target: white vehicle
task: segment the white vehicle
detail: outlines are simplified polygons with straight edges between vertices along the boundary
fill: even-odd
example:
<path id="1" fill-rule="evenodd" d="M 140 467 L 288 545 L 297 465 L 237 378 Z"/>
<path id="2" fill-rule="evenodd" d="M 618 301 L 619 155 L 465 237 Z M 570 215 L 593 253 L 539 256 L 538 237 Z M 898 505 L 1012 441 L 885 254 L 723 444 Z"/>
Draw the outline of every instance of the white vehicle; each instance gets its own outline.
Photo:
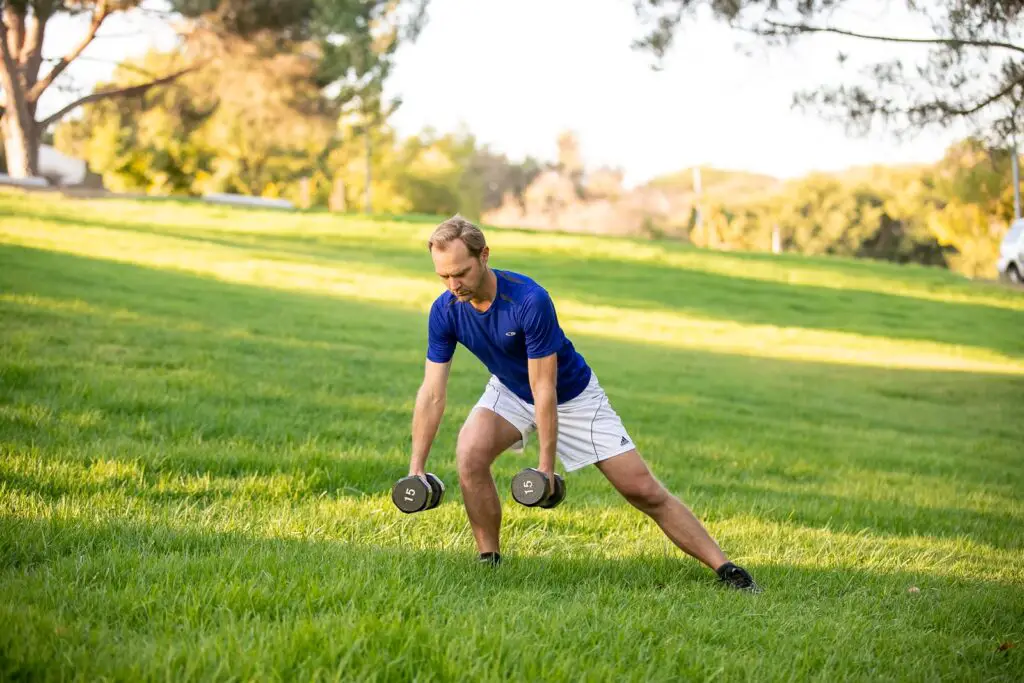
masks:
<path id="1" fill-rule="evenodd" d="M 1015 284 L 1024 284 L 1024 219 L 1017 219 L 1011 226 L 1001 243 L 997 268 L 1000 278 L 1007 280 Z"/>

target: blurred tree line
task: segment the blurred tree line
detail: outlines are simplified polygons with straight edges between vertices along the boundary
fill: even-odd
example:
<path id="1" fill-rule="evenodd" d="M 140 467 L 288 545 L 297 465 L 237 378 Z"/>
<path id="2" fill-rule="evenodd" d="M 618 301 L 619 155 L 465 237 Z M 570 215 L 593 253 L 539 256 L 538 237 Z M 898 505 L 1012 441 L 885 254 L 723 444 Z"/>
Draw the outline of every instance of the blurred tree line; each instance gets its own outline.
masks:
<path id="1" fill-rule="evenodd" d="M 950 147 L 941 161 L 929 166 L 855 169 L 839 174 L 815 174 L 786 183 L 756 174 L 705 169 L 701 195 L 695 194 L 690 171 L 657 178 L 641 188 L 623 189 L 621 170 L 583 168 L 578 139 L 568 133 L 558 138 L 555 161 L 532 159 L 516 162 L 480 143 L 469 130 L 442 133 L 429 129 L 400 140 L 383 116 L 370 122 L 323 94 L 313 64 L 296 54 L 263 52 L 255 45 L 140 98 L 104 100 L 87 105 L 81 118 L 65 121 L 55 132 L 56 147 L 85 160 L 112 191 L 186 195 L 220 192 L 287 198 L 303 206 L 362 212 L 369 178 L 372 212 L 396 214 L 463 215 L 492 224 L 668 237 L 714 248 L 769 250 L 774 229 L 781 234 L 783 250 L 811 254 L 832 254 L 947 267 L 970 276 L 992 277 L 999 242 L 1013 216 L 1010 152 L 971 138 Z M 174 56 L 155 52 L 120 67 L 113 77 L 116 85 L 130 83 L 140 72 L 161 72 Z"/>
<path id="2" fill-rule="evenodd" d="M 1011 151 L 972 137 L 951 145 L 937 163 L 928 165 L 853 168 L 839 173 L 815 173 L 786 182 L 761 174 L 710 168 L 700 169 L 701 188 L 695 187 L 693 168 L 659 177 L 635 189 L 622 188 L 622 172 L 608 168 L 584 169 L 571 161 L 580 157 L 574 136 L 559 137 L 559 162 L 547 165 L 521 197 L 509 198 L 500 209 L 483 215 L 492 224 L 674 239 L 714 249 L 767 251 L 773 249 L 777 234 L 780 250 L 815 255 L 834 255 L 945 267 L 972 277 L 994 278 L 999 244 L 1014 217 Z"/>
<path id="3" fill-rule="evenodd" d="M 216 62 L 176 80 L 174 84 L 131 99 L 108 99 L 86 105 L 80 118 L 64 121 L 55 131 L 55 145 L 61 151 L 83 159 L 111 191 L 190 195 L 218 192 L 287 198 L 304 207 L 329 206 L 338 210 L 364 210 L 367 195 L 373 212 L 447 214 L 458 212 L 477 218 L 486 210 L 499 205 L 505 193 L 521 194 L 542 166 L 532 158 L 516 163 L 480 144 L 468 130 L 441 134 L 430 129 L 400 140 L 387 120 L 395 105 L 357 95 L 341 99 L 323 88 L 317 63 L 300 54 L 267 49 L 251 42 L 236 44 Z M 110 82 L 97 88 L 121 87 L 154 72 L 164 71 L 176 55 L 152 51 L 141 59 L 120 64 Z"/>
<path id="4" fill-rule="evenodd" d="M 971 137 L 950 147 L 940 161 L 934 165 L 898 168 L 876 167 L 835 174 L 815 174 L 786 183 L 778 190 L 748 202 L 719 198 L 709 201 L 704 231 L 695 231 L 691 222 L 689 236 L 700 243 L 738 249 L 770 249 L 773 229 L 779 230 L 783 250 L 811 254 L 830 254 L 947 267 L 969 276 L 994 277 L 999 243 L 1013 219 L 1013 194 L 1010 152 L 1001 148 L 991 149 L 982 141 Z"/>

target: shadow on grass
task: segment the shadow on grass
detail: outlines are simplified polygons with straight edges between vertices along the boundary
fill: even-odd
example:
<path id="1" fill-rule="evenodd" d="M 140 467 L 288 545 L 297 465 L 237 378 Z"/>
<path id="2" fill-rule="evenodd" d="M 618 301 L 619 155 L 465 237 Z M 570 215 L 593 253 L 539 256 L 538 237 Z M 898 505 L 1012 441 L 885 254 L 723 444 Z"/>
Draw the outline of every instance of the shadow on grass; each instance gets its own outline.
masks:
<path id="1" fill-rule="evenodd" d="M 491 263 L 495 267 L 519 271 L 535 278 L 553 294 L 556 304 L 561 296 L 592 304 L 626 308 L 669 310 L 706 319 L 730 320 L 746 324 L 826 330 L 893 339 L 916 340 L 986 348 L 1012 356 L 1024 356 L 1024 338 L 1019 332 L 1024 312 L 973 302 L 938 301 L 855 289 L 839 289 L 799 283 L 794 284 L 747 278 L 742 271 L 742 259 L 737 259 L 735 277 L 649 262 L 643 263 L 589 255 L 577 258 L 564 253 L 548 254 L 518 248 L 502 253 L 492 252 Z M 231 248 L 262 250 L 267 258 L 280 259 L 282 253 L 333 263 L 373 263 L 417 277 L 432 277 L 432 268 L 424 251 L 349 237 L 269 235 L 257 232 L 228 233 L 199 229 L 173 229 L 117 219 L 109 222 L 72 218 L 66 215 L 42 213 L 36 217 L 61 224 L 97 227 L 170 237 Z M 836 268 L 858 270 L 871 268 L 871 264 L 844 264 Z M 245 236 L 249 239 L 231 238 L 225 234 Z"/>
<path id="2" fill-rule="evenodd" d="M 269 290 L 183 274 L 30 249 L 2 247 L 4 290 L 89 305 L 83 309 L 35 310 L 29 305 L 0 304 L 6 328 L 0 339 L 11 353 L 0 364 L 0 395 L 7 404 L 45 407 L 53 418 L 32 421 L 4 411 L 0 420 L 10 452 L 38 452 L 43 460 L 87 463 L 103 458 L 141 462 L 146 478 L 132 494 L 208 502 L 224 492 L 154 492 L 151 485 L 163 475 L 226 478 L 282 474 L 292 477 L 303 496 L 381 494 L 405 471 L 412 398 L 422 375 L 423 315 L 326 297 Z M 687 486 L 693 468 L 720 469 L 723 463 L 692 453 L 704 446 L 742 464 L 692 486 L 699 503 L 716 514 L 750 514 L 812 526 L 833 524 L 897 535 L 969 536 L 1001 548 L 1020 548 L 1019 517 L 1011 513 L 983 513 L 949 505 L 874 504 L 811 491 L 779 492 L 757 485 L 757 480 L 810 469 L 827 480 L 830 469 L 848 462 L 870 472 L 941 473 L 981 491 L 997 477 L 1019 492 L 1022 468 L 1010 458 L 1016 444 L 1005 430 L 1018 413 L 1012 397 L 1024 395 L 1024 379 L 995 376 L 861 368 L 652 348 L 584 337 L 576 342 L 592 360 L 613 400 L 620 385 L 634 399 L 617 406 L 628 424 L 666 446 L 654 458 L 658 475 Z M 458 423 L 479 396 L 486 375 L 462 349 L 452 376 L 447 417 L 435 446 L 432 467 L 456 489 L 451 454 Z M 6 481 L 11 488 L 55 498 L 76 492 L 101 493 L 102 489 L 19 474 Z M 601 479 L 591 478 L 580 490 L 581 500 L 622 502 Z M 89 410 L 99 415 L 89 427 L 60 424 L 60 416 Z M 502 460 L 497 473 L 504 478 L 529 462 L 530 455 Z M 987 451 L 961 452 L 963 439 L 986 438 Z M 229 330 L 257 330 L 251 338 L 234 339 Z M 877 439 L 903 447 L 899 452 L 878 449 Z M 831 450 L 835 424 L 848 427 Z M 290 354 L 282 351 L 281 340 L 295 341 Z M 897 390 L 894 397 L 879 396 L 878 389 Z M 786 431 L 799 415 L 800 432 Z M 109 310 L 139 314 L 117 318 Z M 801 446 L 796 458 L 787 439 Z M 908 447 L 908 435 L 922 440 Z"/>

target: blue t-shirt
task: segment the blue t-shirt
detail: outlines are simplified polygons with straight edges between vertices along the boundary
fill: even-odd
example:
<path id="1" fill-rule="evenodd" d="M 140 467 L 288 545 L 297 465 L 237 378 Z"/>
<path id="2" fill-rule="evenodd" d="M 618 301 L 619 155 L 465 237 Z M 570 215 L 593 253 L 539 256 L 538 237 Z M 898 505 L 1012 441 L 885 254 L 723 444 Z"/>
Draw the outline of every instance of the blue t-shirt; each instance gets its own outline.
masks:
<path id="1" fill-rule="evenodd" d="M 427 355 L 428 360 L 440 363 L 448 362 L 454 355 L 456 343 L 460 343 L 476 356 L 500 381 L 526 402 L 533 403 L 528 370 L 528 359 L 557 354 L 557 403 L 563 403 L 579 395 L 591 380 L 591 369 L 561 329 L 552 300 L 546 290 L 530 278 L 514 272 L 492 269 L 497 278 L 497 293 L 489 309 L 481 314 L 468 302 L 461 302 L 448 290 L 435 300 L 429 313 Z"/>

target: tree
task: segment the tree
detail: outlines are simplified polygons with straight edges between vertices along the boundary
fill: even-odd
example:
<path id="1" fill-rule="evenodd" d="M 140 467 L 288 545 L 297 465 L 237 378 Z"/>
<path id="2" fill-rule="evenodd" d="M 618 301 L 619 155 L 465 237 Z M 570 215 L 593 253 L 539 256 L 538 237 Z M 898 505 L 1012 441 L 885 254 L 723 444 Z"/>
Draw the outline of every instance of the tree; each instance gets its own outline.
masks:
<path id="1" fill-rule="evenodd" d="M 464 171 L 464 175 L 478 183 L 480 195 L 478 201 L 481 212 L 500 208 L 508 197 L 522 206 L 525 191 L 542 169 L 542 163 L 528 156 L 521 162 L 513 162 L 504 154 L 493 151 L 486 145 L 476 147 Z"/>
<path id="2" fill-rule="evenodd" d="M 369 45 L 382 54 L 392 54 L 400 40 L 418 31 L 425 18 L 425 0 L 412 0 L 411 5 L 395 0 L 170 0 L 170 8 L 182 21 L 182 36 L 193 49 L 211 47 L 229 51 L 242 44 L 258 45 L 268 53 L 302 51 L 318 64 L 317 82 L 321 88 L 334 83 L 342 99 L 352 96 L 354 82 L 357 91 L 378 87 L 388 72 L 377 62 L 355 63 Z M 115 97 L 139 97 L 153 88 L 173 82 L 205 64 L 201 54 L 191 55 L 183 49 L 185 61 L 133 85 L 101 88 L 75 100 L 40 121 L 36 111 L 39 97 L 58 80 L 96 37 L 100 28 L 111 15 L 140 7 L 146 0 L 0 0 L 0 120 L 9 172 L 18 178 L 36 174 L 40 134 L 81 105 Z M 91 22 L 80 40 L 44 73 L 43 41 L 48 23 L 58 16 L 88 14 Z M 391 17 L 401 17 L 402 21 L 389 23 Z"/>
<path id="3" fill-rule="evenodd" d="M 654 55 L 659 66 L 684 22 L 706 4 L 714 16 L 772 46 L 786 45 L 815 34 L 839 35 L 861 50 L 867 65 L 858 78 L 841 85 L 828 84 L 794 94 L 794 105 L 818 109 L 827 119 L 844 122 L 850 132 L 862 134 L 879 125 L 887 126 L 899 138 L 930 128 L 967 124 L 991 144 L 1003 145 L 1020 131 L 1024 113 L 1024 4 L 1018 0 L 949 0 L 942 2 L 903 0 L 909 15 L 929 21 L 933 35 L 896 35 L 852 28 L 852 0 L 633 0 L 645 33 L 633 46 Z M 913 59 L 871 60 L 871 50 L 880 43 L 920 48 Z M 852 52 L 840 52 L 837 59 L 848 66 L 852 61 Z"/>
<path id="4" fill-rule="evenodd" d="M 571 131 L 563 131 L 557 137 L 558 155 L 558 168 L 560 172 L 572 181 L 578 196 L 583 197 L 583 180 L 585 171 L 580 142 L 575 132 Z"/>
<path id="5" fill-rule="evenodd" d="M 102 176 L 104 186 L 112 190 L 167 194 L 192 192 L 195 178 L 210 175 L 214 156 L 223 151 L 208 148 L 198 133 L 215 115 L 222 115 L 215 69 L 203 69 L 183 76 L 173 87 L 153 89 L 140 97 L 103 99 L 84 105 L 81 117 L 69 118 L 57 125 L 55 132 L 55 146 L 60 151 L 85 161 L 90 169 Z M 116 68 L 111 81 L 97 86 L 100 90 L 126 87 L 146 78 L 145 74 L 163 71 L 177 59 L 171 54 L 151 52 L 140 59 L 123 63 Z"/>
<path id="6" fill-rule="evenodd" d="M 466 181 L 474 178 L 467 177 L 466 170 L 474 149 L 474 142 L 471 136 L 459 136 L 452 134 L 437 136 L 433 130 L 428 128 L 419 134 L 407 138 L 400 146 L 395 166 L 392 170 L 396 191 L 407 202 L 407 210 L 434 215 L 452 215 L 458 212 L 471 219 L 479 219 L 479 191 L 472 187 L 466 188 Z"/>
<path id="7" fill-rule="evenodd" d="M 364 118 L 343 116 L 338 94 L 328 94 L 323 86 L 321 65 L 309 43 L 281 44 L 274 36 L 252 35 L 246 41 L 224 38 L 231 46 L 209 48 L 222 56 L 202 69 L 184 76 L 171 87 L 155 90 L 137 98 L 99 101 L 87 104 L 80 120 L 69 120 L 57 128 L 57 143 L 60 150 L 85 159 L 111 189 L 164 194 L 223 192 L 270 196 L 288 195 L 302 179 L 308 182 L 312 200 L 326 199 L 337 178 L 349 188 L 359 187 L 367 172 L 366 129 L 384 157 L 392 143 L 389 132 L 375 124 L 364 130 Z M 111 83 L 98 85 L 99 90 L 137 82 L 141 73 L 160 72 L 176 59 L 174 54 L 152 51 L 140 59 L 121 63 Z M 366 104 L 358 97 L 344 105 L 359 112 Z M 391 208 L 390 187 L 376 187 Z M 370 177 L 381 175 L 387 168 L 375 168 Z"/>
<path id="8" fill-rule="evenodd" d="M 40 135 L 48 127 L 82 104 L 106 98 L 137 96 L 154 87 L 171 82 L 193 69 L 191 65 L 180 67 L 129 87 L 97 91 L 74 101 L 41 120 L 37 119 L 37 107 L 41 95 L 56 82 L 94 39 L 103 23 L 112 15 L 138 6 L 141 0 L 0 0 L 0 92 L 0 130 L 3 136 L 8 172 L 17 178 L 36 175 Z M 62 56 L 44 70 L 45 59 L 42 50 L 47 24 L 57 16 L 88 13 L 91 20 L 83 36 Z"/>
<path id="9" fill-rule="evenodd" d="M 970 276 L 993 276 L 999 252 L 999 244 L 1005 228 L 1013 217 L 1013 187 L 1008 180 L 1010 176 L 1011 155 L 1006 149 L 988 149 L 980 139 L 966 139 L 950 147 L 943 158 L 925 175 L 925 182 L 931 192 L 933 211 L 928 217 L 928 227 L 942 245 L 954 252 L 949 259 L 951 267 Z"/>
<path id="10" fill-rule="evenodd" d="M 373 205 L 372 195 L 373 139 L 381 136 L 388 120 L 401 104 L 399 97 L 389 101 L 384 98 L 384 85 L 392 70 L 396 51 L 402 43 L 415 41 L 426 22 L 426 0 L 414 0 L 406 4 L 396 0 L 351 0 L 342 3 L 317 0 L 322 56 L 320 63 L 320 78 L 323 84 L 338 84 L 335 100 L 342 110 L 339 126 L 362 138 L 365 153 L 364 211 L 370 213 Z"/>

